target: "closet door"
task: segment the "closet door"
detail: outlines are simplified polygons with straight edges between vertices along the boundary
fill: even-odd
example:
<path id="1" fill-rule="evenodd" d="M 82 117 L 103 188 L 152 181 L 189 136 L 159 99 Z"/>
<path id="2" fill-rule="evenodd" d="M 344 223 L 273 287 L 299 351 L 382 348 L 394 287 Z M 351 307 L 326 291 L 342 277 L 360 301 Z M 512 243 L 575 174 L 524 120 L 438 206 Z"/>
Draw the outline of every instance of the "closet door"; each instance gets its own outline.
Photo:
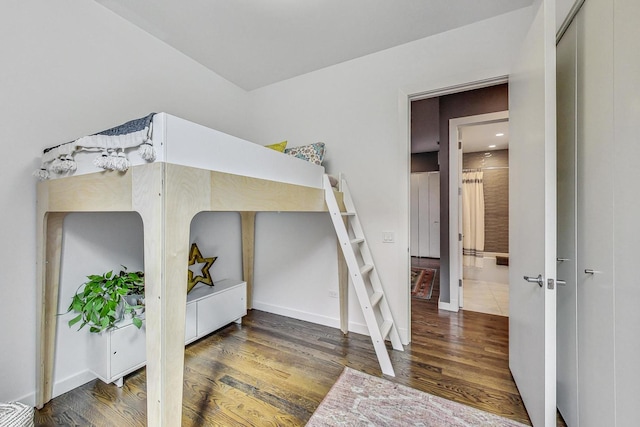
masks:
<path id="1" fill-rule="evenodd" d="M 590 0 L 585 3 L 578 16 L 577 86 L 578 100 L 577 104 L 578 162 L 577 186 L 578 196 L 578 264 L 577 269 L 578 305 L 578 386 L 580 427 L 615 425 L 615 382 L 613 260 L 613 175 L 614 165 L 612 161 L 615 144 L 613 109 L 613 2 L 609 0 Z"/>
<path id="2" fill-rule="evenodd" d="M 411 189 L 410 224 L 411 228 L 410 235 L 411 240 L 410 245 L 410 256 L 439 258 L 440 254 L 440 225 L 439 221 L 440 217 L 439 184 L 439 172 L 422 172 L 411 174 Z"/>
<path id="3" fill-rule="evenodd" d="M 557 286 L 557 407 L 569 427 L 578 426 L 578 384 L 577 321 L 577 293 L 576 208 L 576 76 L 577 25 L 575 19 L 563 36 L 557 46 L 557 190 L 557 280 L 564 280 L 567 285 Z"/>
<path id="4" fill-rule="evenodd" d="M 419 173 L 411 173 L 410 180 L 410 255 L 414 257 L 419 256 L 419 179 Z"/>
<path id="5" fill-rule="evenodd" d="M 429 257 L 434 258 L 440 258 L 440 193 L 439 189 L 440 183 L 440 172 L 430 172 L 428 180 L 429 184 L 429 234 L 430 238 L 429 243 Z"/>
<path id="6" fill-rule="evenodd" d="M 615 248 L 615 353 L 616 379 L 616 420 L 618 427 L 638 425 L 638 413 L 640 390 L 640 369 L 637 364 L 640 359 L 640 334 L 638 330 L 640 323 L 640 289 L 638 278 L 638 244 L 640 240 L 640 200 L 638 188 L 640 181 L 640 143 L 638 139 L 638 119 L 640 111 L 640 56 L 637 51 L 640 38 L 640 2 L 636 0 L 616 0 L 614 4 L 615 24 L 614 46 L 615 118 L 615 146 L 612 150 L 615 164 L 614 172 L 615 226 L 614 234 Z"/>
<path id="7" fill-rule="evenodd" d="M 430 173 L 427 172 L 419 174 L 419 257 L 430 257 L 430 238 L 429 215 L 430 210 L 429 179 Z"/>

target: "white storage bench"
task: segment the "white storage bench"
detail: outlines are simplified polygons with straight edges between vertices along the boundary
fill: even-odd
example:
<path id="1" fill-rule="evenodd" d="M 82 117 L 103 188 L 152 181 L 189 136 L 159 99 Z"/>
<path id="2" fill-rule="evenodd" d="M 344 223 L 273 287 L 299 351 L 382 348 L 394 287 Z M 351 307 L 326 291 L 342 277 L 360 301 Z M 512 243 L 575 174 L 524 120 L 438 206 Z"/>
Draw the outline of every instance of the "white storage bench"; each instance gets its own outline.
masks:
<path id="1" fill-rule="evenodd" d="M 211 333 L 232 322 L 241 323 L 242 317 L 246 315 L 246 282 L 232 279 L 227 279 L 217 282 L 212 286 L 197 284 L 187 296 L 185 331 L 185 345 Z M 99 334 L 90 334 L 91 340 L 89 351 L 90 371 L 107 384 L 113 382 L 121 388 L 125 375 L 145 365 L 146 359 L 145 324 L 139 329 L 132 324 L 130 320 L 124 320 L 119 328 Z"/>

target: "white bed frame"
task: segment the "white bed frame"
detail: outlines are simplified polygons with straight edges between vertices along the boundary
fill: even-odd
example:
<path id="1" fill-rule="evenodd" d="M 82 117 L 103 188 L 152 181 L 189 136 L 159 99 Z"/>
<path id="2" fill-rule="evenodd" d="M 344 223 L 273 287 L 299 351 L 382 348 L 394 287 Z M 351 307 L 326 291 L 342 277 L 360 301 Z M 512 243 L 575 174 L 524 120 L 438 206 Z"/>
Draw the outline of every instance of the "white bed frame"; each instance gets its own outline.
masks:
<path id="1" fill-rule="evenodd" d="M 181 425 L 184 357 L 184 336 L 190 223 L 195 215 L 204 211 L 235 211 L 240 213 L 243 250 L 243 279 L 247 284 L 247 308 L 252 308 L 252 298 L 255 216 L 258 211 L 318 212 L 327 210 L 323 188 L 324 168 L 161 112 L 155 116 L 153 122 L 153 144 L 157 154 L 156 162 L 149 163 L 130 152 L 129 158 L 133 166 L 125 173 L 103 171 L 91 165 L 96 153 L 79 153 L 75 156 L 78 166 L 75 175 L 39 182 L 37 188 L 37 252 L 38 313 L 36 406 L 40 408 L 52 398 L 53 375 L 63 219 L 69 212 L 111 212 L 134 211 L 140 215 L 143 221 L 146 310 L 147 393 L 147 425 L 152 426 L 177 426 Z M 346 295 L 347 272 L 339 249 L 340 295 Z M 347 300 L 341 297 L 341 330 L 347 333 Z"/>
<path id="2" fill-rule="evenodd" d="M 317 188 L 322 188 L 323 167 L 309 162 L 299 161 L 276 151 L 166 113 L 159 113 L 153 116 L 152 144 L 156 153 L 156 161 L 256 178 Z M 72 174 L 75 176 L 105 171 L 93 165 L 94 159 L 100 152 L 78 151 L 74 156 L 77 163 L 77 170 Z M 134 149 L 127 154 L 132 165 L 142 165 L 150 163 L 140 157 L 137 151 Z M 54 179 L 65 175 L 51 174 Z"/>

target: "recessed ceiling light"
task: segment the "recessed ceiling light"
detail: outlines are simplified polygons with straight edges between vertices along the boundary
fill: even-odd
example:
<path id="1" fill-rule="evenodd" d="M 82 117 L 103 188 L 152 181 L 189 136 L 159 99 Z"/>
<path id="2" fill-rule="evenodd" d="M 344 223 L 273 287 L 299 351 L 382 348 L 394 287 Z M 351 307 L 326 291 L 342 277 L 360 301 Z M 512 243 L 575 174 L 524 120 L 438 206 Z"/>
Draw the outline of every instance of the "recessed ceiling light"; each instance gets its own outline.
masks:
<path id="1" fill-rule="evenodd" d="M 504 133 L 497 133 L 496 135 L 497 137 L 504 136 Z"/>
<path id="2" fill-rule="evenodd" d="M 496 145 L 494 144 L 487 146 L 490 148 L 496 148 Z"/>

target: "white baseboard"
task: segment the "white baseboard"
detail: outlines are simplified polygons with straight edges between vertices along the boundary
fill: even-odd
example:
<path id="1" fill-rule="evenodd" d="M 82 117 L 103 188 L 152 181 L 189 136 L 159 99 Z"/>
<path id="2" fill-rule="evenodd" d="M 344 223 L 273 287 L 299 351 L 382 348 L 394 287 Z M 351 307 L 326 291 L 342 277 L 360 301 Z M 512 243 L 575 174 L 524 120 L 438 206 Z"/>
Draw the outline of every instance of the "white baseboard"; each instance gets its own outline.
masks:
<path id="1" fill-rule="evenodd" d="M 259 310 L 296 319 L 339 329 L 340 327 L 340 320 L 337 318 L 319 315 L 303 311 L 291 309 L 289 308 L 253 300 L 253 308 Z M 348 328 L 350 332 L 358 333 L 364 335 L 369 336 L 368 327 L 364 324 L 353 322 L 348 322 Z"/>
<path id="2" fill-rule="evenodd" d="M 340 325 L 339 319 L 315 314 L 303 311 L 295 310 L 285 307 L 265 303 L 258 301 L 254 301 L 253 305 L 255 309 L 292 318 L 339 329 Z M 352 332 L 367 336 L 370 336 L 367 326 L 365 324 L 357 322 L 349 322 L 348 325 L 349 332 Z M 410 341 L 408 337 L 408 330 L 405 328 L 398 328 L 398 332 L 403 345 L 408 345 Z"/>
<path id="3" fill-rule="evenodd" d="M 74 389 L 86 383 L 95 379 L 97 377 L 93 373 L 88 370 L 86 370 L 79 373 L 73 375 L 62 380 L 55 382 L 53 388 L 53 397 L 56 397 Z"/>
<path id="4" fill-rule="evenodd" d="M 405 346 L 409 344 L 410 343 L 410 339 L 408 331 L 408 329 L 404 328 L 398 328 L 398 332 L 400 337 L 401 343 Z"/>
<path id="5" fill-rule="evenodd" d="M 54 398 L 59 396 L 91 381 L 97 377 L 94 374 L 87 370 L 81 372 L 54 383 L 52 397 Z M 35 391 L 15 400 L 30 406 L 35 406 Z"/>
<path id="6" fill-rule="evenodd" d="M 340 325 L 339 319 L 329 317 L 303 311 L 291 309 L 286 307 L 270 304 L 254 300 L 253 303 L 253 308 L 259 310 L 296 319 L 310 322 L 339 329 Z"/>
<path id="7" fill-rule="evenodd" d="M 15 399 L 10 399 L 10 401 L 14 401 L 22 403 L 29 406 L 35 407 L 35 392 L 33 392 L 22 397 Z"/>
<path id="8" fill-rule="evenodd" d="M 458 312 L 459 308 L 458 304 L 452 304 L 449 302 L 438 301 L 438 309 L 443 310 L 454 312 Z"/>

